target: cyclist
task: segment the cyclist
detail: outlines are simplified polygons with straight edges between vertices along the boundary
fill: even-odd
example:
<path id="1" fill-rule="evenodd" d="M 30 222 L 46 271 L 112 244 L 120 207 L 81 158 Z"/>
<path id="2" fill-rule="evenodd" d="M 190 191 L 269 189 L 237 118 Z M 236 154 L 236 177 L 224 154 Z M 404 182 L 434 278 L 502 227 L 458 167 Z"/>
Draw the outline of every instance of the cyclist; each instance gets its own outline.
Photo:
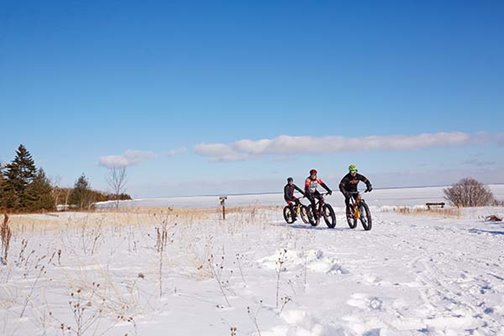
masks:
<path id="1" fill-rule="evenodd" d="M 312 207 L 313 213 L 316 220 L 317 218 L 317 211 L 316 207 L 315 198 L 316 198 L 320 201 L 322 196 L 317 190 L 318 183 L 326 190 L 329 195 L 333 194 L 331 190 L 323 181 L 323 180 L 317 177 L 317 169 L 311 169 L 309 173 L 311 175 L 305 179 L 305 196 L 310 200 Z"/>
<path id="2" fill-rule="evenodd" d="M 287 183 L 284 188 L 284 198 L 287 203 L 289 206 L 293 215 L 293 218 L 296 218 L 296 213 L 294 210 L 294 203 L 298 203 L 299 202 L 298 197 L 294 196 L 294 192 L 297 190 L 299 192 L 304 196 L 305 196 L 305 194 L 302 189 L 301 189 L 293 183 L 293 179 L 292 177 L 288 177 L 287 179 Z"/>
<path id="3" fill-rule="evenodd" d="M 357 192 L 357 186 L 360 181 L 364 182 L 367 188 L 366 188 L 365 192 L 369 192 L 373 190 L 371 183 L 364 175 L 358 174 L 358 170 L 356 164 L 350 164 L 348 168 L 349 173 L 344 176 L 341 180 L 339 186 L 340 191 L 341 191 L 345 198 L 346 211 L 347 217 L 351 216 L 350 211 L 350 198 L 352 195 L 355 199 L 358 194 L 350 194 L 353 192 Z"/>

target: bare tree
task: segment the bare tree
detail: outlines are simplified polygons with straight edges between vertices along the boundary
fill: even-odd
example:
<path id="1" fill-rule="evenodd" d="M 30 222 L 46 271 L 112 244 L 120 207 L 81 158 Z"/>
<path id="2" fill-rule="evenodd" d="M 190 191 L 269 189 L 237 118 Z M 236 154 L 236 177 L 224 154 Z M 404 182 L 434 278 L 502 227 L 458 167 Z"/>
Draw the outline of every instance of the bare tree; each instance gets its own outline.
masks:
<path id="1" fill-rule="evenodd" d="M 56 176 L 51 178 L 50 179 L 51 183 L 53 187 L 52 192 L 53 197 L 54 201 L 55 208 L 58 209 L 58 205 L 59 205 L 61 201 L 60 199 L 62 192 L 62 188 L 59 187 L 61 181 L 61 177 L 60 176 Z"/>
<path id="2" fill-rule="evenodd" d="M 450 187 L 443 190 L 448 200 L 455 206 L 460 207 L 470 207 L 487 206 L 492 204 L 495 202 L 493 194 L 487 186 L 474 179 L 475 178 L 470 178 L 465 178 Z"/>
<path id="3" fill-rule="evenodd" d="M 122 166 L 122 167 L 114 166 L 109 169 L 109 173 L 107 177 L 107 182 L 112 190 L 113 195 L 116 202 L 116 208 L 120 207 L 119 206 L 119 202 L 121 195 L 125 192 L 126 180 L 127 175 L 126 172 L 126 167 Z"/>
<path id="4" fill-rule="evenodd" d="M 65 212 L 68 208 L 68 204 L 70 195 L 72 191 L 72 188 L 59 186 L 61 182 L 61 178 L 60 176 L 56 176 L 51 178 L 51 183 L 53 187 L 52 192 L 53 197 L 55 202 L 55 206 L 58 210 L 58 207 L 63 207 L 59 209 Z"/>

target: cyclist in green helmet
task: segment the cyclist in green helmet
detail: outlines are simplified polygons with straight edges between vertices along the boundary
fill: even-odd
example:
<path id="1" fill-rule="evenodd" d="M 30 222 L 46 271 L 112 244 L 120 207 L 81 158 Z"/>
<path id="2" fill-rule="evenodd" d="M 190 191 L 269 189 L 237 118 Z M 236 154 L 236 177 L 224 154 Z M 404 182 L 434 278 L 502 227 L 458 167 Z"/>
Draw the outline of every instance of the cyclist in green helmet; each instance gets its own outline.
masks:
<path id="1" fill-rule="evenodd" d="M 340 191 L 341 191 L 345 198 L 345 203 L 347 211 L 347 216 L 349 215 L 348 213 L 350 206 L 350 197 L 356 197 L 357 187 L 358 183 L 361 181 L 365 183 L 367 188 L 366 188 L 365 192 L 369 192 L 373 190 L 371 183 L 364 175 L 358 174 L 358 170 L 356 164 L 350 164 L 348 168 L 349 172 L 341 179 L 339 186 Z"/>

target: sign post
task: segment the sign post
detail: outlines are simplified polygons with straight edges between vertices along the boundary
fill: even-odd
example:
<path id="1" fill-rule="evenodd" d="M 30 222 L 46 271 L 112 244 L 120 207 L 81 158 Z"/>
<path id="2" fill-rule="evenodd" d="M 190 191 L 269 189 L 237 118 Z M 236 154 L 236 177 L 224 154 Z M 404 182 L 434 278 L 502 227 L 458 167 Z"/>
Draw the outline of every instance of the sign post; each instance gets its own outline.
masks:
<path id="1" fill-rule="evenodd" d="M 220 204 L 222 207 L 222 215 L 224 221 L 225 219 L 225 201 L 227 198 L 227 196 L 221 196 L 219 197 L 220 203 Z"/>

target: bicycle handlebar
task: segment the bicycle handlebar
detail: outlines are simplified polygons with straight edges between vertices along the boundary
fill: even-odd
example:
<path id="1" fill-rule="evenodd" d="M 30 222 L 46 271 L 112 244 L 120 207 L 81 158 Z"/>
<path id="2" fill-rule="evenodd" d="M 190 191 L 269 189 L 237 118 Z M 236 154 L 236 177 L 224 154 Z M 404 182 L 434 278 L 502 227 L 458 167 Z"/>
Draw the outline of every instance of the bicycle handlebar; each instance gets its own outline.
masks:
<path id="1" fill-rule="evenodd" d="M 357 191 L 353 192 L 345 192 L 351 195 L 359 194 L 360 192 L 361 191 Z M 367 189 L 362 192 L 366 193 L 369 192 Z"/>

